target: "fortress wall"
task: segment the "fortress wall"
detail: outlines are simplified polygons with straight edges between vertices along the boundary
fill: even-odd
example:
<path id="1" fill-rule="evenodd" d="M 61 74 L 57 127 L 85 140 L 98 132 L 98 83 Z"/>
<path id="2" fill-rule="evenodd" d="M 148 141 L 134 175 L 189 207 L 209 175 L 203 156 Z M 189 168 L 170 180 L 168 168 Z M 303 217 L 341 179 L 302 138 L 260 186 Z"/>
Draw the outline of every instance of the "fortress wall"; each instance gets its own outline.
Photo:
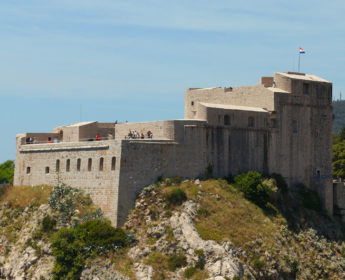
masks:
<path id="1" fill-rule="evenodd" d="M 292 96 L 292 102 L 297 103 L 301 103 L 310 105 L 319 106 L 325 105 L 326 106 L 331 105 L 332 101 L 332 84 L 328 83 L 323 83 L 311 81 L 297 80 L 292 80 L 292 86 L 294 93 Z M 304 85 L 308 85 L 308 89 L 305 93 L 303 87 Z"/>
<path id="2" fill-rule="evenodd" d="M 253 107 L 265 108 L 268 110 L 274 110 L 274 92 L 266 88 L 262 85 L 258 85 L 254 86 L 242 87 L 233 88 L 232 91 L 227 91 L 223 88 L 202 89 L 198 89 L 194 90 L 188 89 L 185 94 L 185 119 L 196 119 L 196 113 L 194 114 L 197 110 L 197 103 L 199 102 L 235 105 Z"/>
<path id="3" fill-rule="evenodd" d="M 36 144 L 19 146 L 17 150 L 14 185 L 37 185 L 42 184 L 55 185 L 60 182 L 70 186 L 80 188 L 90 194 L 94 203 L 100 207 L 108 218 L 115 224 L 117 219 L 117 198 L 121 151 L 121 144 L 117 141 L 96 141 L 94 142 L 65 143 L 51 144 Z M 117 160 L 115 170 L 111 170 L 112 157 L 116 157 Z M 100 157 L 104 157 L 103 171 L 99 171 Z M 92 159 L 92 164 L 91 171 L 88 171 L 88 158 Z M 81 164 L 80 171 L 77 170 L 77 159 L 81 158 Z M 56 161 L 60 159 L 60 167 L 58 172 L 56 168 Z M 66 170 L 68 158 L 70 161 L 70 172 Z M 27 167 L 30 167 L 30 174 L 26 174 Z M 49 167 L 49 173 L 46 173 L 46 167 Z"/>
<path id="4" fill-rule="evenodd" d="M 128 135 L 129 131 L 135 130 L 140 133 L 144 133 L 145 136 L 148 131 L 151 131 L 153 134 L 153 138 L 156 139 L 174 139 L 174 121 L 157 121 L 153 122 L 146 122 L 130 123 L 126 123 L 116 124 L 115 127 L 115 139 L 124 139 Z"/>
<path id="5" fill-rule="evenodd" d="M 318 192 L 323 199 L 326 208 L 331 215 L 333 211 L 332 176 L 331 168 L 332 152 L 332 139 L 331 135 L 332 125 L 332 110 L 331 106 L 319 105 L 309 105 L 307 99 L 301 98 L 297 104 L 295 97 L 290 94 L 288 99 L 284 98 L 278 108 L 280 117 L 278 126 L 279 134 L 274 135 L 271 144 L 270 153 L 273 160 L 274 171 L 283 175 L 290 186 L 298 183 L 302 183 Z"/>
<path id="6" fill-rule="evenodd" d="M 179 143 L 184 143 L 185 141 L 185 131 L 186 127 L 191 126 L 198 125 L 205 125 L 206 123 L 206 121 L 202 120 L 174 120 L 174 140 Z"/>
<path id="7" fill-rule="evenodd" d="M 225 126 L 225 116 L 228 116 L 230 122 L 228 126 L 235 127 L 240 127 L 244 128 L 248 127 L 248 120 L 251 116 L 254 120 L 254 127 L 257 128 L 264 128 L 264 129 L 268 128 L 269 113 L 267 112 L 248 111 L 240 110 L 228 109 L 218 108 L 206 107 L 207 116 L 206 114 L 207 124 Z M 199 104 L 198 108 L 205 107 L 201 104 Z"/>
<path id="8" fill-rule="evenodd" d="M 122 224 L 125 220 L 129 211 L 134 205 L 137 195 L 141 189 L 150 184 L 155 182 L 159 176 L 168 177 L 180 176 L 187 178 L 196 178 L 204 175 L 207 166 L 210 162 L 214 167 L 214 175 L 220 177 L 249 170 L 257 170 L 264 173 L 267 163 L 267 153 L 265 156 L 265 137 L 267 137 L 267 131 L 252 129 L 244 129 L 218 128 L 199 123 L 199 125 L 185 125 L 184 130 L 184 144 L 179 144 L 175 142 L 149 141 L 132 141 L 128 140 L 122 142 L 121 170 L 119 186 L 119 224 Z"/>
<path id="9" fill-rule="evenodd" d="M 119 182 L 119 189 L 118 224 L 122 225 L 125 221 L 129 212 L 133 207 L 138 194 L 141 189 L 150 184 L 155 182 L 159 176 L 169 177 L 173 176 L 177 176 L 177 172 L 173 172 L 176 164 L 176 147 L 178 144 L 172 142 L 168 143 L 163 142 L 161 143 L 146 141 L 123 141 L 121 163 L 121 172 Z"/>
<path id="10" fill-rule="evenodd" d="M 214 169 L 214 175 L 217 177 L 223 177 L 231 174 L 233 175 L 250 170 L 256 170 L 263 173 L 268 172 L 267 136 L 268 132 L 266 130 L 243 128 L 226 128 L 206 126 L 204 127 L 198 127 L 200 138 L 194 140 L 202 143 L 203 147 L 206 151 L 206 165 L 209 163 L 213 165 Z"/>

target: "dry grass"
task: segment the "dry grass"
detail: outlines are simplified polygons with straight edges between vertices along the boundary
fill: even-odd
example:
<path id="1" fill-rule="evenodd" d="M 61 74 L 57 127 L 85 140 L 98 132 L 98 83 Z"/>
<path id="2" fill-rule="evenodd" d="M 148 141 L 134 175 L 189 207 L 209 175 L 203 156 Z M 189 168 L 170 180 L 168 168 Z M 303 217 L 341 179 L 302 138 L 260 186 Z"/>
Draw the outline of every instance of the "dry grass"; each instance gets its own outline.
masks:
<path id="1" fill-rule="evenodd" d="M 168 279 L 169 279 L 167 276 L 168 272 L 167 271 L 167 257 L 161 253 L 157 251 L 154 251 L 149 255 L 145 261 L 146 264 L 152 266 L 153 270 L 153 280 Z"/>
<path id="2" fill-rule="evenodd" d="M 115 254 L 114 252 L 112 256 L 111 254 L 111 259 L 113 263 L 114 263 L 117 270 L 121 272 L 124 276 L 126 276 L 131 279 L 136 280 L 135 275 L 132 269 L 133 267 L 133 260 L 127 255 L 128 249 L 129 248 L 122 248 L 124 249 L 119 249 Z"/>
<path id="3" fill-rule="evenodd" d="M 284 219 L 280 217 L 272 218 L 267 217 L 261 208 L 243 198 L 243 195 L 223 180 L 208 180 L 203 182 L 200 190 L 202 193 L 199 203 L 202 208 L 207 210 L 207 215 L 201 215 L 195 224 L 196 228 L 203 239 L 207 240 L 211 239 L 220 242 L 227 240 L 231 240 L 235 245 L 242 246 L 247 242 L 257 238 L 261 238 L 270 242 L 274 242 L 271 234 L 279 232 L 279 224 L 284 223 Z M 186 192 L 190 192 L 187 187 Z M 183 184 L 181 187 L 184 188 Z"/>
<path id="4" fill-rule="evenodd" d="M 23 208 L 31 206 L 38 206 L 48 202 L 49 197 L 52 187 L 45 185 L 40 185 L 38 186 L 25 186 L 9 187 L 3 195 L 0 201 L 0 205 L 5 203 L 9 203 L 12 208 L 21 207 Z"/>
<path id="5" fill-rule="evenodd" d="M 196 280 L 202 280 L 209 279 L 209 275 L 207 271 L 205 270 L 197 270 L 197 272 L 189 279 Z"/>

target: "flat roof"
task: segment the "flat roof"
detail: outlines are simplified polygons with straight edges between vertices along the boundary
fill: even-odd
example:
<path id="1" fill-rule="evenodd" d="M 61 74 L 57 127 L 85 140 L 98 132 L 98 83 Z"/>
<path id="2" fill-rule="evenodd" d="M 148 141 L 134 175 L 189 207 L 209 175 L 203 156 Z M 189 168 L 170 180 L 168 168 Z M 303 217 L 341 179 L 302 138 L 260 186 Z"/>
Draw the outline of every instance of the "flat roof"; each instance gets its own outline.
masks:
<path id="1" fill-rule="evenodd" d="M 330 83 L 330 82 L 322 78 L 318 77 L 314 75 L 301 73 L 287 72 L 276 72 L 279 74 L 287 77 L 292 79 L 305 80 L 311 81 L 322 82 Z"/>
<path id="2" fill-rule="evenodd" d="M 76 123 L 74 124 L 64 126 L 66 127 L 74 127 L 81 126 L 93 123 L 97 122 L 95 121 L 85 121 L 83 122 Z"/>
<path id="3" fill-rule="evenodd" d="M 268 111 L 262 108 L 257 107 L 253 107 L 243 106 L 222 104 L 208 103 L 200 102 L 200 104 L 205 105 L 203 106 L 214 108 L 227 109 L 245 111 L 250 111 L 261 112 L 265 112 L 267 113 Z"/>

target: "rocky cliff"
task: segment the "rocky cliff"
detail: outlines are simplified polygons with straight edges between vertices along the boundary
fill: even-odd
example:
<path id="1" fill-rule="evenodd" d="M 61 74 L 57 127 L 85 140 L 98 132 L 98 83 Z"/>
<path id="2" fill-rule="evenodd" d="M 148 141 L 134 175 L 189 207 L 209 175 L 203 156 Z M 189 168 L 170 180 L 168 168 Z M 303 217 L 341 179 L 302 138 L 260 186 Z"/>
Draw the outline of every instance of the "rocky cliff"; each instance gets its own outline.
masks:
<path id="1" fill-rule="evenodd" d="M 163 180 L 146 188 L 140 193 L 136 204 L 123 228 L 136 241 L 125 247 L 107 251 L 101 254 L 88 257 L 79 276 L 80 279 L 256 279 L 344 279 L 345 267 L 345 246 L 341 226 L 320 209 L 313 209 L 308 203 L 304 204 L 299 192 L 273 193 L 271 207 L 263 209 L 245 198 L 243 193 L 224 180 L 188 180 L 181 182 L 179 178 Z M 56 257 L 52 254 L 51 239 L 55 232 L 64 227 L 72 228 L 86 220 L 103 218 L 88 198 L 77 191 L 70 197 L 79 202 L 70 207 L 67 198 L 60 204 L 51 202 L 50 187 L 39 187 L 42 189 L 22 189 L 26 196 L 18 191 L 9 190 L 0 200 L 0 279 L 53 279 L 52 271 Z M 277 182 L 270 178 L 266 183 L 274 187 Z M 47 225 L 47 218 L 55 221 L 52 226 Z"/>

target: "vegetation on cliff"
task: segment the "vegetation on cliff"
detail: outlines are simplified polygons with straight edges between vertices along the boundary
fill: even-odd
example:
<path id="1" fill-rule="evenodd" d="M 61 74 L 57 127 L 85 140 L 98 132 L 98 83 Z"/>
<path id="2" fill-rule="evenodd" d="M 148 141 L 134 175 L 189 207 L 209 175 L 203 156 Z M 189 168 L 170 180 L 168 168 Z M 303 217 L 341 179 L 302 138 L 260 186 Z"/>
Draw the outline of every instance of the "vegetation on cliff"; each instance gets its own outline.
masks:
<path id="1" fill-rule="evenodd" d="M 180 184 L 174 184 L 171 179 L 163 180 L 143 191 L 125 226 L 126 230 L 133 231 L 139 240 L 138 245 L 128 253 L 134 260 L 153 267 L 152 279 L 169 279 L 177 275 L 190 279 L 207 279 L 218 275 L 232 279 L 314 279 L 341 279 L 345 271 L 345 250 L 344 235 L 341 225 L 327 215 L 316 193 L 300 185 L 290 190 L 286 190 L 286 185 L 281 177 L 277 175 L 266 178 L 255 172 L 249 172 L 235 177 L 230 183 L 224 179 L 200 181 L 185 181 Z M 190 207 L 195 207 L 195 215 L 191 214 L 193 225 L 199 235 L 207 243 L 200 243 L 192 233 L 187 231 L 188 224 L 182 224 L 180 229 L 176 224 L 176 220 L 181 220 Z M 176 271 L 169 270 L 169 258 L 179 255 L 187 258 Z M 172 194 L 182 192 L 186 194 L 187 201 L 183 203 L 170 203 L 168 199 Z M 212 258 L 220 250 L 224 251 L 216 258 Z M 223 271 L 221 267 L 233 267 Z M 253 193 L 259 193 L 260 200 Z M 212 243 L 214 249 L 208 247 Z M 230 251 L 225 250 L 230 246 Z"/>
<path id="2" fill-rule="evenodd" d="M 14 161 L 9 160 L 1 164 L 0 165 L 0 184 L 11 184 L 13 183 L 14 169 Z"/>
<path id="3" fill-rule="evenodd" d="M 92 203 L 90 197 L 78 190 L 65 186 L 9 187 L 0 198 L 0 242 L 0 274 L 0 278 L 13 278 L 22 275 L 30 279 L 91 279 L 95 277 L 102 279 L 212 279 L 217 276 L 222 279 L 341 279 L 345 272 L 345 250 L 344 233 L 340 224 L 327 215 L 316 193 L 300 185 L 288 189 L 282 177 L 276 174 L 266 177 L 253 171 L 236 175 L 233 179 L 182 180 L 178 177 L 162 179 L 146 188 L 140 193 L 135 205 L 122 229 L 114 229 Z"/>
<path id="4" fill-rule="evenodd" d="M 0 239 L 1 243 L 0 250 L 0 278 L 11 279 L 17 277 L 25 277 L 31 279 L 80 279 L 82 271 L 88 260 L 108 252 L 114 252 L 120 248 L 126 246 L 132 241 L 123 230 L 112 227 L 109 221 L 104 218 L 102 212 L 94 206 L 89 196 L 77 189 L 62 185 L 53 188 L 49 186 L 43 186 L 3 187 L 0 197 Z M 41 272 L 42 262 L 44 268 Z"/>
<path id="5" fill-rule="evenodd" d="M 333 145 L 332 166 L 332 172 L 334 177 L 339 177 L 344 179 L 345 177 L 345 126 L 343 126 L 340 130 L 338 134 L 333 134 Z"/>

